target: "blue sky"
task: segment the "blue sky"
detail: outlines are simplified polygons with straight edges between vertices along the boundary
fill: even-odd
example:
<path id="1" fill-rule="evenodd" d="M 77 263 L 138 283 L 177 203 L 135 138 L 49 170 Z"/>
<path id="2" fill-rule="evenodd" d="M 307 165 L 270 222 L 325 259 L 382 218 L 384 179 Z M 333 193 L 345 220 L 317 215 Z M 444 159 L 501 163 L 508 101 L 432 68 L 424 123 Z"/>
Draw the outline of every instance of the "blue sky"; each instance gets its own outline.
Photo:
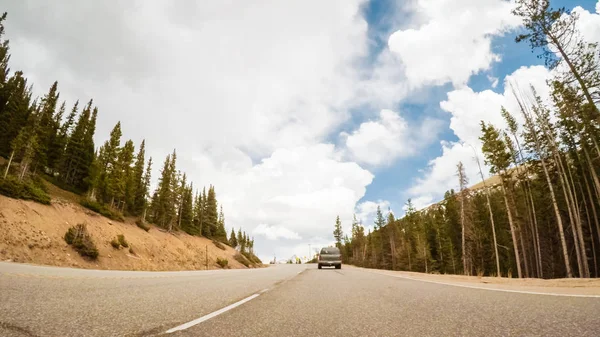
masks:
<path id="1" fill-rule="evenodd" d="M 389 200 L 393 210 L 399 212 L 409 196 L 406 192 L 411 186 L 416 178 L 421 176 L 421 170 L 427 166 L 428 161 L 441 155 L 440 143 L 435 141 L 417 155 L 410 158 L 398 160 L 391 166 L 375 170 L 375 177 L 361 201 Z M 501 93 L 504 89 L 502 79 L 522 66 L 543 65 L 543 61 L 537 58 L 526 43 L 517 44 L 513 41 L 518 31 L 512 31 L 502 36 L 497 36 L 492 39 L 492 50 L 501 56 L 502 61 L 493 63 L 488 71 L 483 71 L 470 77 L 467 85 L 475 91 L 491 90 Z M 406 21 L 411 17 L 409 13 L 396 11 L 396 1 L 386 0 L 371 0 L 364 10 L 364 15 L 369 24 L 370 35 L 376 42 L 371 49 L 372 54 L 379 53 L 386 46 L 388 33 L 405 27 L 392 23 Z M 451 115 L 440 108 L 439 103 L 446 99 L 447 92 L 453 89 L 451 84 L 426 89 L 426 102 L 411 103 L 403 102 L 394 107 L 404 115 L 409 120 L 417 120 L 425 116 L 435 116 L 444 120 L 444 127 L 439 137 L 440 140 L 457 141 L 457 137 L 448 126 Z M 550 3 L 554 7 L 563 7 L 571 8 L 577 5 L 593 13 L 597 0 L 557 0 Z M 496 88 L 492 87 L 489 76 L 500 79 Z M 359 124 L 361 118 L 355 118 L 352 123 Z M 389 17 L 391 12 L 397 15 L 393 18 Z"/>

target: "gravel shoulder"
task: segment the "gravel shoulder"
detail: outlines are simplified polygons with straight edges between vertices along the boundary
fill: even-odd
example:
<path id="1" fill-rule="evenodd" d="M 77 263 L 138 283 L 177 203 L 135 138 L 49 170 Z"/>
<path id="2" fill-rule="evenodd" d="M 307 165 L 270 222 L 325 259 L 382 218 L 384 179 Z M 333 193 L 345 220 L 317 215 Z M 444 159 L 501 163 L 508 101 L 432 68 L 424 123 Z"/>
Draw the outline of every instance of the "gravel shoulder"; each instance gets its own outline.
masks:
<path id="1" fill-rule="evenodd" d="M 486 277 L 455 275 L 429 274 L 403 271 L 393 271 L 363 268 L 345 265 L 346 268 L 359 269 L 364 271 L 402 278 L 410 279 L 429 282 L 444 283 L 460 286 L 513 291 L 521 291 L 573 295 L 596 295 L 600 296 L 600 279 L 596 278 L 584 279 L 575 278 L 551 279 L 540 279 L 530 278 L 522 279 L 499 277 Z"/>

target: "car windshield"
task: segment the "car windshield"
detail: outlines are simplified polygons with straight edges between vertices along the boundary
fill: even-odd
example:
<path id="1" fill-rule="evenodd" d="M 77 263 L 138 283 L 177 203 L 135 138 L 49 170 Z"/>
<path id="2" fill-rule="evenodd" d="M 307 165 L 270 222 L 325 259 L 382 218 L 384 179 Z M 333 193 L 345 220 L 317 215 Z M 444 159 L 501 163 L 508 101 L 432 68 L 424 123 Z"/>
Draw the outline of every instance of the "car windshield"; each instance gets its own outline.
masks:
<path id="1" fill-rule="evenodd" d="M 328 248 L 324 248 L 321 250 L 321 254 L 340 254 L 339 249 L 334 247 L 330 247 Z"/>

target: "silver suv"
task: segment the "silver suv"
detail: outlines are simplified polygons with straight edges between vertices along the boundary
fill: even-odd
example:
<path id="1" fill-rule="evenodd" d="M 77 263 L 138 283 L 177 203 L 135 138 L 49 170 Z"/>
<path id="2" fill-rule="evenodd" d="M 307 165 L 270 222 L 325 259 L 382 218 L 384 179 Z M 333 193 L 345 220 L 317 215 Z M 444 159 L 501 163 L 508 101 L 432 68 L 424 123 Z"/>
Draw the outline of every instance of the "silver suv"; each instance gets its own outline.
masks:
<path id="1" fill-rule="evenodd" d="M 336 269 L 341 269 L 342 264 L 342 260 L 340 250 L 336 247 L 326 247 L 321 249 L 320 253 L 318 256 L 318 269 L 322 269 L 322 266 L 335 266 Z"/>

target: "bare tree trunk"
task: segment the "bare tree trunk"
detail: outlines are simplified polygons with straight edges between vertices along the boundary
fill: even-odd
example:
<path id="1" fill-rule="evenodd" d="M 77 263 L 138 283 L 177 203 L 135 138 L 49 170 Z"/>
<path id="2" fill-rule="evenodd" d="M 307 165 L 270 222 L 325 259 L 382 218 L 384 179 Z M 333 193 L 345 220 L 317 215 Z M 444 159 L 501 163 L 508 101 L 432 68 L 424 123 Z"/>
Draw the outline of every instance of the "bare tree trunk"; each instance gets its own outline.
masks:
<path id="1" fill-rule="evenodd" d="M 409 267 L 409 271 L 412 271 L 411 257 L 410 250 L 411 252 L 410 242 L 408 242 L 408 244 L 406 246 L 408 257 Z"/>
<path id="2" fill-rule="evenodd" d="M 510 205 L 507 197 L 506 190 L 504 186 L 504 181 L 501 185 L 506 208 L 507 210 L 507 214 L 510 227 L 514 250 L 517 268 L 518 278 L 522 278 L 522 272 L 520 262 L 519 245 L 518 241 L 516 237 L 515 228 L 514 224 Z"/>
<path id="3" fill-rule="evenodd" d="M 528 184 L 527 188 L 528 188 L 529 193 L 528 193 L 531 205 L 531 210 L 533 214 L 533 227 L 535 247 L 537 253 L 538 273 L 538 278 L 543 278 L 543 267 L 541 253 L 540 241 L 538 227 L 535 205 L 533 197 L 531 190 L 531 186 Z"/>
<path id="4" fill-rule="evenodd" d="M 596 106 L 594 101 L 590 93 L 588 86 L 583 79 L 581 75 L 577 70 L 571 59 L 569 54 L 565 51 L 563 46 L 558 39 L 558 37 L 553 34 L 548 30 L 545 30 L 546 36 L 548 36 L 553 45 L 556 47 L 567 64 L 572 74 L 573 74 L 580 86 L 580 88 L 583 92 L 588 102 L 592 107 Z"/>
<path id="5" fill-rule="evenodd" d="M 395 270 L 396 263 L 395 244 L 395 235 L 393 235 L 394 233 L 392 232 L 389 237 L 390 239 L 390 246 L 391 256 L 392 270 Z M 389 225 L 394 225 L 393 223 Z"/>
<path id="6" fill-rule="evenodd" d="M 597 214 L 594 196 L 589 186 L 587 177 L 583 174 L 585 184 L 588 196 L 591 206 L 596 229 L 598 237 L 599 243 L 600 241 L 600 225 Z M 598 196 L 596 193 L 596 200 L 598 200 Z M 590 236 L 592 236 L 592 233 L 590 233 Z M 593 241 L 593 236 L 592 239 Z"/>
<path id="7" fill-rule="evenodd" d="M 496 261 L 497 277 L 501 277 L 498 249 L 495 226 L 493 214 L 491 206 L 489 191 L 486 185 L 485 180 L 479 159 L 475 152 L 475 157 L 479 170 L 485 192 L 487 204 L 492 229 L 494 246 L 494 250 Z"/>
<path id="8" fill-rule="evenodd" d="M 522 255 L 524 263 L 525 270 L 524 277 L 529 278 L 530 274 L 529 261 L 528 262 L 527 249 L 523 236 L 523 233 L 521 229 L 518 229 L 519 237 L 520 242 L 522 250 Z"/>
<path id="9" fill-rule="evenodd" d="M 10 157 L 6 168 L 3 177 L 3 179 L 6 179 L 7 176 L 13 159 L 14 157 L 15 151 L 13 150 Z"/>
<path id="10" fill-rule="evenodd" d="M 438 244 L 440 256 L 440 261 L 445 271 L 445 266 L 443 257 L 443 253 L 442 248 L 440 235 L 438 226 L 436 224 L 436 230 L 437 234 Z"/>
<path id="11" fill-rule="evenodd" d="M 471 275 L 468 271 L 467 264 L 466 247 L 465 232 L 465 228 L 464 201 L 464 196 L 461 195 L 460 199 L 461 201 L 461 229 L 462 251 L 463 274 L 467 275 Z"/>
<path id="12" fill-rule="evenodd" d="M 460 201 L 461 211 L 460 215 L 461 219 L 461 234 L 462 250 L 462 254 L 463 274 L 470 275 L 470 271 L 467 265 L 467 261 L 466 236 L 465 230 L 466 228 L 465 221 L 466 223 L 465 210 L 465 201 L 466 195 L 465 190 L 467 181 L 464 172 L 464 165 L 460 161 L 457 166 L 460 190 Z"/>
<path id="13" fill-rule="evenodd" d="M 532 219 L 527 188 L 526 189 L 527 181 L 522 175 L 527 173 L 527 169 L 522 164 L 524 161 L 522 156 L 520 144 L 517 135 L 513 133 L 513 137 L 517 146 L 517 155 L 513 157 L 518 182 L 526 200 L 525 205 L 528 221 L 527 221 L 531 230 L 533 221 Z M 525 266 L 525 277 L 528 277 L 534 274 L 533 269 L 533 264 L 530 259 L 531 257 L 528 253 L 528 246 L 526 243 L 529 241 L 524 239 L 524 232 L 526 228 L 520 219 L 519 211 L 515 199 L 516 195 L 513 187 L 511 193 L 513 196 L 512 200 L 515 207 L 515 213 L 523 255 L 523 259 Z M 537 264 L 537 252 L 535 248 L 535 240 L 533 240 L 534 246 L 534 256 L 536 259 L 536 266 Z"/>
<path id="14" fill-rule="evenodd" d="M 29 160 L 26 160 L 21 162 L 21 166 L 22 166 L 20 174 L 18 178 L 19 182 L 21 182 L 24 178 L 28 170 L 29 166 Z"/>
<path id="15" fill-rule="evenodd" d="M 565 267 L 567 272 L 567 277 L 573 277 L 569 260 L 568 251 L 565 238 L 563 224 L 555 194 L 545 161 L 542 158 L 541 161 L 546 179 L 549 187 L 554 210 L 558 225 L 560 238 L 563 252 L 563 258 L 565 263 Z"/>
<path id="16" fill-rule="evenodd" d="M 96 201 L 96 189 L 93 187 L 89 195 L 90 200 L 95 201 Z"/>
<path id="17" fill-rule="evenodd" d="M 586 201 L 584 196 L 583 201 L 587 218 L 587 222 L 590 235 L 592 250 L 593 257 L 594 273 L 594 277 L 598 278 L 597 261 L 597 257 L 595 247 L 594 239 L 592 235 L 593 233 L 591 222 L 590 212 L 588 207 L 588 203 Z M 581 184 L 579 184 L 579 185 L 582 195 L 585 195 Z"/>
<path id="18" fill-rule="evenodd" d="M 578 238 L 575 221 L 576 222 L 573 212 L 571 202 L 567 190 L 566 182 L 564 180 L 562 172 L 559 172 L 558 176 L 561 184 L 563 188 L 563 192 L 567 205 L 568 212 L 571 223 L 571 227 L 575 248 L 578 266 L 579 276 L 581 277 L 583 272 L 583 268 L 581 256 L 580 247 L 578 242 Z M 559 160 L 556 157 L 555 160 Z"/>
<path id="19" fill-rule="evenodd" d="M 585 147 L 585 144 L 582 146 L 584 154 L 588 163 L 588 167 L 593 180 L 596 191 L 597 194 L 600 195 L 600 181 L 597 175 L 588 151 L 586 145 Z"/>
<path id="20" fill-rule="evenodd" d="M 519 214 L 518 209 L 516 203 L 514 199 L 514 191 L 511 187 L 511 196 L 510 200 L 514 206 L 515 216 L 514 223 L 515 221 L 515 230 L 518 232 L 519 240 L 521 247 L 521 257 L 522 257 L 525 269 L 524 272 L 524 277 L 528 278 L 530 274 L 529 273 L 529 264 L 527 256 L 527 251 L 523 237 L 523 233 Z M 519 244 L 516 241 L 515 244 Z"/>
<path id="21" fill-rule="evenodd" d="M 451 248 L 451 255 L 453 270 L 453 274 L 456 274 L 455 255 L 454 257 L 454 248 L 452 244 L 452 242 L 450 242 Z"/>
<path id="22" fill-rule="evenodd" d="M 585 245 L 585 241 L 583 235 L 583 229 L 581 215 L 581 211 L 578 200 L 577 195 L 575 191 L 576 186 L 573 178 L 572 171 L 570 167 L 567 162 L 566 166 L 569 180 L 572 187 L 571 189 L 571 197 L 573 200 L 577 218 L 577 230 L 580 247 L 582 255 L 583 269 L 583 277 L 590 278 L 589 264 L 587 255 L 587 251 Z"/>

